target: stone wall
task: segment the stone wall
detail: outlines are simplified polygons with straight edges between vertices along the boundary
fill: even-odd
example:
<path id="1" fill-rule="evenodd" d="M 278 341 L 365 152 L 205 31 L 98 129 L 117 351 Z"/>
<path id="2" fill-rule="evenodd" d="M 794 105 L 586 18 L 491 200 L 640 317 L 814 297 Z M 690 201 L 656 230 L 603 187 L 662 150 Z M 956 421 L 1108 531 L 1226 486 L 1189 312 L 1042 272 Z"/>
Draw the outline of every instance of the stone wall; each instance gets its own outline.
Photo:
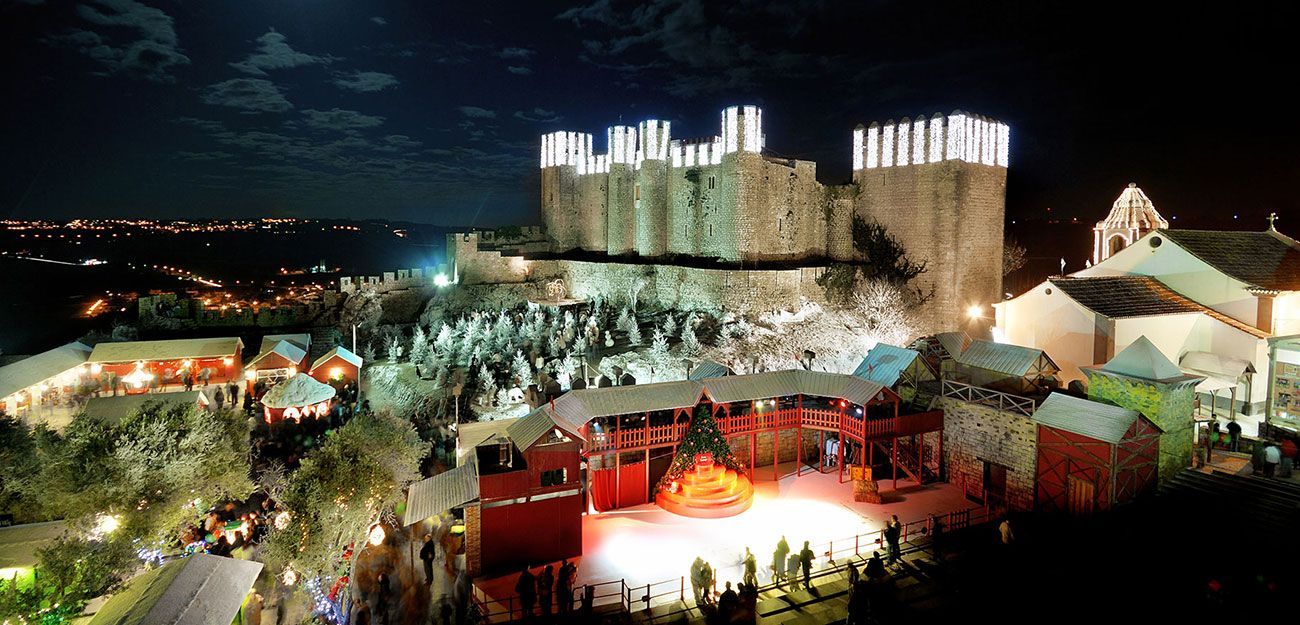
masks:
<path id="1" fill-rule="evenodd" d="M 1088 398 L 1136 411 L 1149 419 L 1163 431 L 1159 443 L 1159 478 L 1162 483 L 1191 465 L 1195 438 L 1194 407 L 1195 398 L 1194 385 L 1197 380 L 1170 384 L 1161 383 L 1085 369 L 1088 379 Z"/>
<path id="2" fill-rule="evenodd" d="M 948 481 L 979 497 L 983 496 L 984 463 L 993 463 L 1007 467 L 1007 503 L 1011 509 L 1025 511 L 1032 510 L 1035 502 L 1037 430 L 1036 423 L 1026 416 L 952 398 L 942 397 L 936 399 L 935 408 L 944 410 L 943 450 L 946 473 Z"/>
<path id="3" fill-rule="evenodd" d="M 765 466 L 770 467 L 773 455 L 773 446 L 776 438 L 771 430 L 757 433 L 755 444 L 756 462 L 750 458 L 750 435 L 744 435 L 732 437 L 728 439 L 730 446 L 740 462 L 746 466 Z M 796 458 L 796 430 L 785 430 L 780 432 L 779 450 L 780 454 L 779 462 L 794 462 Z"/>

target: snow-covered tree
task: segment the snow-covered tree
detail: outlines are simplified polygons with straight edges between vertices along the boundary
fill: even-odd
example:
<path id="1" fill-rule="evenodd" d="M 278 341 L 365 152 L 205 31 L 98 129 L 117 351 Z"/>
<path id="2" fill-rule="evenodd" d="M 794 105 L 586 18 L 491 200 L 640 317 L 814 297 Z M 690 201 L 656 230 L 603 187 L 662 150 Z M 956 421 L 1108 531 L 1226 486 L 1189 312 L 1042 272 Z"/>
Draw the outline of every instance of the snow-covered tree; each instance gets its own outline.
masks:
<path id="1" fill-rule="evenodd" d="M 434 345 L 436 349 L 445 354 L 450 350 L 453 344 L 453 330 L 451 326 L 444 322 L 441 327 L 434 341 Z"/>
<path id="2" fill-rule="evenodd" d="M 417 324 L 415 328 L 411 342 L 409 357 L 410 362 L 417 364 L 423 364 L 428 355 L 429 347 L 427 336 L 422 326 Z"/>
<path id="3" fill-rule="evenodd" d="M 903 345 L 917 334 L 912 312 L 912 305 L 905 291 L 895 284 L 882 280 L 870 280 L 861 285 L 852 297 L 853 310 L 861 315 L 871 337 L 877 341 L 899 346 Z"/>
<path id="4" fill-rule="evenodd" d="M 527 358 L 521 350 L 516 350 L 511 370 L 514 377 L 518 380 L 520 388 L 525 388 L 534 383 L 532 369 Z"/>
<path id="5" fill-rule="evenodd" d="M 397 335 L 390 338 L 387 348 L 387 354 L 389 362 L 393 364 L 399 362 L 404 350 L 401 339 Z"/>
<path id="6" fill-rule="evenodd" d="M 683 356 L 693 357 L 697 355 L 701 352 L 701 345 L 695 333 L 695 324 L 696 318 L 693 312 L 685 320 L 682 325 L 680 337 L 681 341 L 680 349 Z"/>
<path id="7" fill-rule="evenodd" d="M 627 330 L 627 337 L 631 345 L 636 346 L 641 344 L 643 338 L 638 324 L 634 321 Z"/>
<path id="8" fill-rule="evenodd" d="M 480 395 L 480 402 L 484 405 L 490 405 L 495 398 L 498 389 L 494 375 L 485 363 L 480 364 L 478 375 L 478 388 Z"/>
<path id="9" fill-rule="evenodd" d="M 665 313 L 665 315 L 662 324 L 662 330 L 665 336 L 673 336 L 677 334 L 678 330 L 675 318 L 671 312 Z"/>
<path id="10" fill-rule="evenodd" d="M 668 365 L 671 358 L 666 334 L 661 329 L 656 329 L 654 333 L 648 356 L 650 362 L 650 366 L 657 370 L 661 370 Z"/>

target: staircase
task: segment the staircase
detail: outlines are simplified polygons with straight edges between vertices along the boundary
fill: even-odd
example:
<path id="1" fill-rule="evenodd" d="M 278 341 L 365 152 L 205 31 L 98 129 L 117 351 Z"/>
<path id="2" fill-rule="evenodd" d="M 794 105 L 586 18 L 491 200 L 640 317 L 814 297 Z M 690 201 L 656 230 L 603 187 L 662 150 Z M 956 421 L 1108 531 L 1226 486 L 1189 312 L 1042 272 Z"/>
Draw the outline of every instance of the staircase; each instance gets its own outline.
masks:
<path id="1" fill-rule="evenodd" d="M 916 483 L 921 484 L 940 481 L 939 467 L 931 462 L 920 463 L 917 458 L 918 450 L 911 437 L 898 437 L 897 442 L 897 463 L 898 469 Z M 887 466 L 893 450 L 893 439 L 880 441 L 875 441 L 877 458 L 883 457 Z"/>
<path id="2" fill-rule="evenodd" d="M 1300 484 L 1285 480 L 1251 476 L 1242 476 L 1219 472 L 1207 473 L 1191 469 L 1185 469 L 1161 485 L 1156 495 L 1173 504 L 1182 504 L 1205 512 L 1223 515 L 1224 522 L 1253 525 L 1258 530 L 1285 534 L 1300 524 Z"/>

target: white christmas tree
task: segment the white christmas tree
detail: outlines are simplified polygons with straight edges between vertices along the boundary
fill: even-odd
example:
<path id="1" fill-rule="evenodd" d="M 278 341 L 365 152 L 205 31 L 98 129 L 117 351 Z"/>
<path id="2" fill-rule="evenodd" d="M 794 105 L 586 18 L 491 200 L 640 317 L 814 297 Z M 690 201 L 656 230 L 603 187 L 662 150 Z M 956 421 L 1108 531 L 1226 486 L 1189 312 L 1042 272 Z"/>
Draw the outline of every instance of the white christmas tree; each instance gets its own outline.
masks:
<path id="1" fill-rule="evenodd" d="M 701 345 L 696 335 L 694 326 L 696 319 L 692 312 L 683 323 L 680 336 L 681 342 L 680 350 L 684 356 L 693 357 L 698 355 L 701 351 Z"/>
<path id="2" fill-rule="evenodd" d="M 387 354 L 390 364 L 395 364 L 399 362 L 404 350 L 400 338 L 394 335 L 390 340 L 387 349 Z"/>
<path id="3" fill-rule="evenodd" d="M 512 365 L 512 372 L 515 378 L 518 379 L 519 387 L 525 389 L 534 382 L 533 377 L 532 369 L 526 357 L 521 350 L 516 350 L 514 359 Z"/>
<path id="4" fill-rule="evenodd" d="M 409 355 L 409 359 L 412 363 L 423 364 L 429 351 L 427 336 L 422 326 L 417 324 L 415 328 L 411 343 L 411 347 Z"/>
<path id="5" fill-rule="evenodd" d="M 676 322 L 672 313 L 668 311 L 665 315 L 662 325 L 662 329 L 665 336 L 672 336 L 677 334 L 677 327 Z"/>
<path id="6" fill-rule="evenodd" d="M 671 357 L 666 336 L 662 330 L 656 329 L 654 333 L 648 357 L 651 365 L 656 371 L 662 370 L 668 363 Z"/>

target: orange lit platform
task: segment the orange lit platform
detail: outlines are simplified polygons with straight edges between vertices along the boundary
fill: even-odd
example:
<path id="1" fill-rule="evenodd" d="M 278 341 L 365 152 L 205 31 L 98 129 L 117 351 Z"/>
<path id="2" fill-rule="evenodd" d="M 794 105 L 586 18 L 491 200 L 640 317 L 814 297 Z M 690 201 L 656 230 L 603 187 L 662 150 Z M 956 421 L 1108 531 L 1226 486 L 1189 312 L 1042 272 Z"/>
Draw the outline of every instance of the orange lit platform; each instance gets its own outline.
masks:
<path id="1" fill-rule="evenodd" d="M 722 518 L 736 515 L 748 510 L 753 500 L 754 488 L 747 476 L 707 460 L 697 463 L 694 471 L 683 475 L 680 479 L 674 482 L 674 488 L 660 490 L 656 495 L 656 504 L 668 511 L 679 515 L 697 518 Z"/>

